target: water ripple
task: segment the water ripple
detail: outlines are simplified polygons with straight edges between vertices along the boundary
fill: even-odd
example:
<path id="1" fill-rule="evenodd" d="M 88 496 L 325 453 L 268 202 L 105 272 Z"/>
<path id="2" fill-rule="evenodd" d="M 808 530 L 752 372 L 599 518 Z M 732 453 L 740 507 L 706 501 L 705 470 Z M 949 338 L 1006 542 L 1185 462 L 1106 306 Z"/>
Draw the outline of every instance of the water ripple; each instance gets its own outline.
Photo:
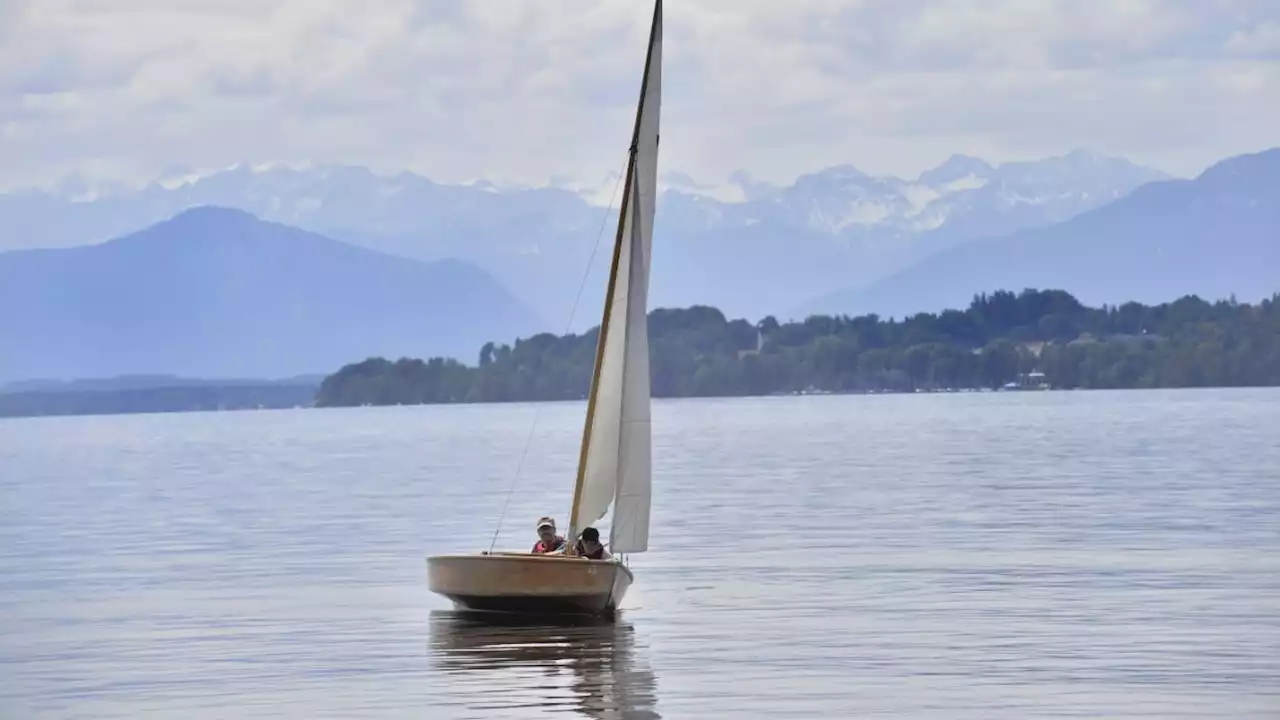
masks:
<path id="1" fill-rule="evenodd" d="M 767 718 L 1278 718 L 1280 709 L 1280 397 L 1275 390 L 793 398 L 656 402 L 653 549 L 631 559 L 637 578 L 617 623 L 526 626 L 485 622 L 452 612 L 425 588 L 423 555 L 486 548 L 535 410 L 521 405 L 0 420 L 0 717 L 7 718 Z M 568 508 L 582 406 L 544 405 L 534 446 L 498 541 L 500 547 L 527 548 L 534 518 Z"/>

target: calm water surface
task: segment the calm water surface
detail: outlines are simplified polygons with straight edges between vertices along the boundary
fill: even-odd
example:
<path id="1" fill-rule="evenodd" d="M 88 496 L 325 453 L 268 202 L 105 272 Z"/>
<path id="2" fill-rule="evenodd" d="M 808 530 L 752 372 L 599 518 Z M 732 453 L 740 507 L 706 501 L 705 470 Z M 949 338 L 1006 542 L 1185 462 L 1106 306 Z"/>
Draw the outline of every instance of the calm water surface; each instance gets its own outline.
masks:
<path id="1" fill-rule="evenodd" d="M 480 625 L 453 613 L 425 588 L 423 555 L 487 548 L 535 414 L 537 430 L 498 540 L 499 547 L 527 548 L 538 515 L 564 516 L 569 500 L 583 405 L 443 407 L 0 420 L 0 718 L 721 718 L 730 717 L 1041 718 L 1280 718 L 1280 391 L 1191 391 L 794 398 L 656 403 L 653 551 L 631 558 L 638 579 L 614 625 L 542 627 Z"/>

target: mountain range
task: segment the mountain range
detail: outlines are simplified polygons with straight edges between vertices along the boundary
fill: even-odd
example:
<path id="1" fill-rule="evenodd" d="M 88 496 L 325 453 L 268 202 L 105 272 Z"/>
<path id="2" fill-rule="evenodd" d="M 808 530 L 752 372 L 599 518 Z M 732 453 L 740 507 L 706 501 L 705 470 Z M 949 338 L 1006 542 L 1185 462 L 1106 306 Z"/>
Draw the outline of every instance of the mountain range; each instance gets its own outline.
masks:
<path id="1" fill-rule="evenodd" d="M 201 206 L 141 231 L 104 243 L 84 247 L 13 251 L 0 254 L 0 383 L 36 378 L 65 379 L 147 374 L 171 374 L 205 378 L 293 376 L 302 373 L 324 373 L 353 360 L 371 356 L 450 356 L 473 360 L 480 346 L 493 337 L 513 338 L 543 329 L 542 320 L 481 269 L 457 259 L 427 263 L 372 251 L 284 225 L 265 222 L 239 210 Z"/>
<path id="2" fill-rule="evenodd" d="M 324 372 L 369 356 L 450 356 L 471 362 L 485 341 L 505 342 L 540 331 L 560 332 L 581 290 L 573 330 L 597 324 L 616 211 L 600 205 L 591 187 L 501 188 L 482 182 L 452 186 L 407 173 L 388 177 L 353 167 L 237 168 L 202 177 L 169 178 L 139 189 L 98 190 L 73 186 L 0 195 L 0 382 L 157 374 L 212 378 L 289 376 Z M 736 174 L 730 200 L 720 187 L 714 197 L 689 177 L 668 173 L 658 209 L 651 306 L 715 305 L 731 316 L 790 318 L 819 313 L 895 315 L 965 306 L 975 293 L 1029 287 L 1066 289 L 1088 304 L 1166 301 L 1193 292 L 1210 299 L 1267 297 L 1280 288 L 1280 149 L 1224 160 L 1190 181 L 1082 151 L 1042 161 L 993 165 L 959 154 L 913 180 L 868 175 L 848 166 L 832 167 L 779 187 Z"/>
<path id="3" fill-rule="evenodd" d="M 897 316 L 966 306 L 976 292 L 1000 289 L 1065 288 L 1086 304 L 1159 303 L 1192 293 L 1211 300 L 1238 296 L 1241 301 L 1255 301 L 1280 292 L 1280 148 L 1221 161 L 1194 179 L 1153 182 L 1112 203 L 1057 224 L 1025 230 L 1002 237 L 974 241 L 937 253 L 914 265 L 866 286 L 824 295 L 794 310 L 790 315 L 873 312 Z"/>
<path id="4" fill-rule="evenodd" d="M 757 317 L 794 307 L 822 292 L 873 281 L 932 253 L 964 241 L 1054 223 L 1122 197 L 1144 183 L 1169 177 L 1163 172 L 1077 150 L 1061 157 L 993 166 L 975 157 L 956 155 L 914 179 L 869 175 L 845 164 L 806 175 L 785 186 L 762 183 L 738 172 L 717 199 L 686 174 L 665 173 L 656 229 L 652 298 L 657 305 L 713 304 L 731 314 Z M 211 205 L 242 209 L 263 219 L 284 223 L 365 247 L 424 261 L 458 259 L 484 268 L 513 293 L 557 325 L 566 321 L 587 269 L 585 290 L 574 328 L 594 325 L 603 294 L 606 248 L 611 239 L 614 215 L 606 209 L 616 178 L 586 189 L 563 182 L 544 188 L 501 188 L 488 183 L 442 184 L 408 172 L 383 177 L 361 167 L 331 166 L 300 168 L 242 165 L 202 177 L 179 170 L 143 188 L 105 192 L 74 182 L 50 191 L 24 191 L 0 196 L 0 248 L 62 247 L 98 242 L 141 229 L 194 206 Z"/>

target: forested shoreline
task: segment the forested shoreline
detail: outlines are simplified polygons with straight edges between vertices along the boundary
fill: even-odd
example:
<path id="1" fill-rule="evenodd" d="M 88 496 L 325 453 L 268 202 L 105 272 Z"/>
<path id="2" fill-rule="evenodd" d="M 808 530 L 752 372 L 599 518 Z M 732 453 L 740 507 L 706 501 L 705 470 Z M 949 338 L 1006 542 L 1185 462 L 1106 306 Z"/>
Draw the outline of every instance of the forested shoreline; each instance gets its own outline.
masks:
<path id="1" fill-rule="evenodd" d="M 1062 290 L 1026 290 L 1020 293 L 1003 291 L 975 296 L 968 308 L 887 320 L 871 315 L 855 317 L 816 316 L 796 322 L 729 320 L 715 308 L 657 309 L 649 314 L 652 392 L 655 397 L 749 396 L 806 392 L 924 392 L 1003 387 L 1034 375 L 1056 389 L 1280 386 L 1280 294 L 1257 304 L 1203 300 L 1192 296 L 1154 306 L 1132 303 L 1090 309 Z M 345 366 L 322 381 L 315 401 L 319 407 L 414 404 L 573 400 L 584 398 L 588 392 L 597 334 L 595 329 L 583 334 L 540 334 L 508 344 L 486 343 L 472 366 L 455 359 L 372 358 Z"/>

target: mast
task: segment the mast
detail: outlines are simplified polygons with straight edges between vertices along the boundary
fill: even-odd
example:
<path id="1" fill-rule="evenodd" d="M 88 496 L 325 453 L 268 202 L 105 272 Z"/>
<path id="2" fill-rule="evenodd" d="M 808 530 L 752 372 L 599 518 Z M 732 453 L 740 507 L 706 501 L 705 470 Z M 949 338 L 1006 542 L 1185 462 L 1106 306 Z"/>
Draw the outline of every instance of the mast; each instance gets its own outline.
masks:
<path id="1" fill-rule="evenodd" d="M 641 125 L 652 64 L 654 46 L 662 16 L 662 0 L 656 0 L 646 52 L 646 56 L 624 184 L 622 201 L 618 217 L 618 224 L 598 339 L 577 470 L 574 493 L 569 518 L 569 531 L 566 537 L 567 542 L 571 547 L 583 528 L 579 527 L 578 514 L 580 509 L 598 397 L 601 374 L 610 324 L 611 310 L 614 303 L 627 214 L 630 209 L 633 190 L 636 160 L 639 149 Z"/>

